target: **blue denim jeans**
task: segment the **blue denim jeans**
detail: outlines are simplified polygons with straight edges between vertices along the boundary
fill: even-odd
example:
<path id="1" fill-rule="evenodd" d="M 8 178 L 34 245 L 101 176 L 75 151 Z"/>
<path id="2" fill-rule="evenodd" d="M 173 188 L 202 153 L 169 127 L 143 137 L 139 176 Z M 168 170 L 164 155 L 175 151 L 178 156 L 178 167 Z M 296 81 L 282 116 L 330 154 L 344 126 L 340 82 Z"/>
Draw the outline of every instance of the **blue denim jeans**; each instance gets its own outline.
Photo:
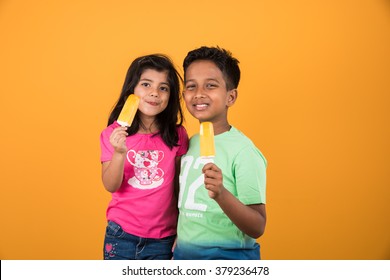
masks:
<path id="1" fill-rule="evenodd" d="M 175 239 L 175 235 L 160 239 L 147 238 L 143 238 L 124 232 L 120 225 L 112 221 L 109 221 L 106 230 L 103 252 L 105 260 L 170 260 L 172 257 L 172 247 Z"/>

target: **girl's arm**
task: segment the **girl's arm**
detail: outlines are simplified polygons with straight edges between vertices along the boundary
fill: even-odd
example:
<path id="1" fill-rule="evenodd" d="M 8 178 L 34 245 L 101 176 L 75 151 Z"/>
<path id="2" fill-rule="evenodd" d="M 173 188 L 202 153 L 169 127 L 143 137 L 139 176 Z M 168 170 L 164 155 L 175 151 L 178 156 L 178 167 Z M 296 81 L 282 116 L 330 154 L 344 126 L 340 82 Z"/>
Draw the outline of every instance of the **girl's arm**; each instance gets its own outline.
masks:
<path id="1" fill-rule="evenodd" d="M 264 204 L 246 205 L 241 202 L 223 186 L 223 179 L 222 172 L 214 163 L 209 163 L 204 166 L 203 171 L 205 178 L 205 186 L 209 193 L 209 196 L 216 201 L 224 212 L 241 231 L 253 238 L 258 238 L 264 233 L 266 221 L 266 213 Z"/>
<path id="2" fill-rule="evenodd" d="M 124 164 L 126 156 L 127 149 L 126 144 L 126 139 L 127 133 L 125 127 L 119 127 L 114 130 L 110 136 L 110 142 L 114 149 L 114 152 L 111 161 L 103 162 L 102 165 L 102 178 L 103 184 L 106 190 L 112 193 L 118 190 L 122 183 L 124 171 Z"/>
<path id="3" fill-rule="evenodd" d="M 175 156 L 175 168 L 174 185 L 174 190 L 175 198 L 178 199 L 179 195 L 180 186 L 179 185 L 179 178 L 181 166 L 181 156 L 177 156 L 176 158 Z"/>

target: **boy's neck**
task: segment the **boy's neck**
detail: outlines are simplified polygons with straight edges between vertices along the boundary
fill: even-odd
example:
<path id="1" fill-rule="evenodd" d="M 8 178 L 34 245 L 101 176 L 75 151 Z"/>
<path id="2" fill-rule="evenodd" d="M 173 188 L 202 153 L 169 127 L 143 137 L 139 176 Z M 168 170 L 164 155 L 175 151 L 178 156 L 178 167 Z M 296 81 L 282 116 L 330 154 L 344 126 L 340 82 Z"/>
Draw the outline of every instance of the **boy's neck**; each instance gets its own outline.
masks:
<path id="1" fill-rule="evenodd" d="M 215 135 L 221 134 L 225 132 L 230 131 L 231 127 L 232 126 L 228 123 L 220 124 L 213 123 L 214 132 L 214 136 Z"/>

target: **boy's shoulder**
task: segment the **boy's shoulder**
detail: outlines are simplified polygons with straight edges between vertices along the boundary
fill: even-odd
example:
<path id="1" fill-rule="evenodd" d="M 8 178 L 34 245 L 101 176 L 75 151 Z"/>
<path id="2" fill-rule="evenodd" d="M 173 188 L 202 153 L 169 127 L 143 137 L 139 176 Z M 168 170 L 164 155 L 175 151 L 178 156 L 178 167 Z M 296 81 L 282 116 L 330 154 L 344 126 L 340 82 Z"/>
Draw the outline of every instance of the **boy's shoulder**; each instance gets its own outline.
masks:
<path id="1" fill-rule="evenodd" d="M 228 155 L 229 158 L 233 158 L 242 157 L 247 158 L 248 156 L 258 158 L 264 161 L 265 165 L 267 162 L 264 156 L 260 150 L 249 137 L 246 136 L 243 132 L 232 126 L 230 130 L 224 133 L 215 136 L 215 142 L 217 153 L 221 151 L 224 155 Z M 200 143 L 200 137 L 199 133 L 193 135 L 190 139 L 190 150 L 198 149 Z"/>
<path id="2" fill-rule="evenodd" d="M 233 126 L 232 126 L 230 130 L 221 134 L 215 136 L 216 141 L 221 142 L 231 142 L 243 145 L 254 145 L 251 139 L 248 137 L 242 132 Z M 190 139 L 193 141 L 199 141 L 200 137 L 199 133 L 195 133 L 197 134 L 192 135 Z"/>
<path id="3" fill-rule="evenodd" d="M 238 146 L 255 146 L 252 140 L 247 136 L 240 130 L 233 126 L 232 126 L 230 130 L 230 131 L 221 137 L 223 142 L 226 142 L 234 144 Z"/>
<path id="4" fill-rule="evenodd" d="M 250 138 L 243 133 L 243 132 L 232 126 L 231 130 L 229 132 L 223 140 L 224 144 L 223 145 L 228 148 L 231 153 L 236 153 L 237 155 L 239 154 L 245 157 L 252 155 L 255 155 L 263 160 L 266 165 L 267 161 L 264 156 L 260 150 Z"/>
<path id="5" fill-rule="evenodd" d="M 230 130 L 221 134 L 215 136 L 215 143 L 216 143 L 220 146 L 227 147 L 230 149 L 235 150 L 239 149 L 239 150 L 246 147 L 255 147 L 253 141 L 249 138 L 242 132 L 236 128 L 232 126 Z M 200 142 L 200 137 L 199 133 L 197 133 L 190 137 L 190 142 L 193 144 Z"/>

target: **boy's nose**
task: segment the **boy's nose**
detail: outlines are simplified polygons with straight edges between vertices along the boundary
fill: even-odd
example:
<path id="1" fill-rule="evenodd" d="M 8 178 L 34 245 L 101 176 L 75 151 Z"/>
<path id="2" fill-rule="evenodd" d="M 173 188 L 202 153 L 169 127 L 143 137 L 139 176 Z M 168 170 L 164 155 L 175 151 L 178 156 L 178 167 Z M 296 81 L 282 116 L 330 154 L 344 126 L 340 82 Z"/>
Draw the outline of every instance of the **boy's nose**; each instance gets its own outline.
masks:
<path id="1" fill-rule="evenodd" d="M 204 98 L 205 96 L 204 92 L 202 91 L 204 90 L 199 89 L 195 92 L 194 97 L 195 99 Z"/>

